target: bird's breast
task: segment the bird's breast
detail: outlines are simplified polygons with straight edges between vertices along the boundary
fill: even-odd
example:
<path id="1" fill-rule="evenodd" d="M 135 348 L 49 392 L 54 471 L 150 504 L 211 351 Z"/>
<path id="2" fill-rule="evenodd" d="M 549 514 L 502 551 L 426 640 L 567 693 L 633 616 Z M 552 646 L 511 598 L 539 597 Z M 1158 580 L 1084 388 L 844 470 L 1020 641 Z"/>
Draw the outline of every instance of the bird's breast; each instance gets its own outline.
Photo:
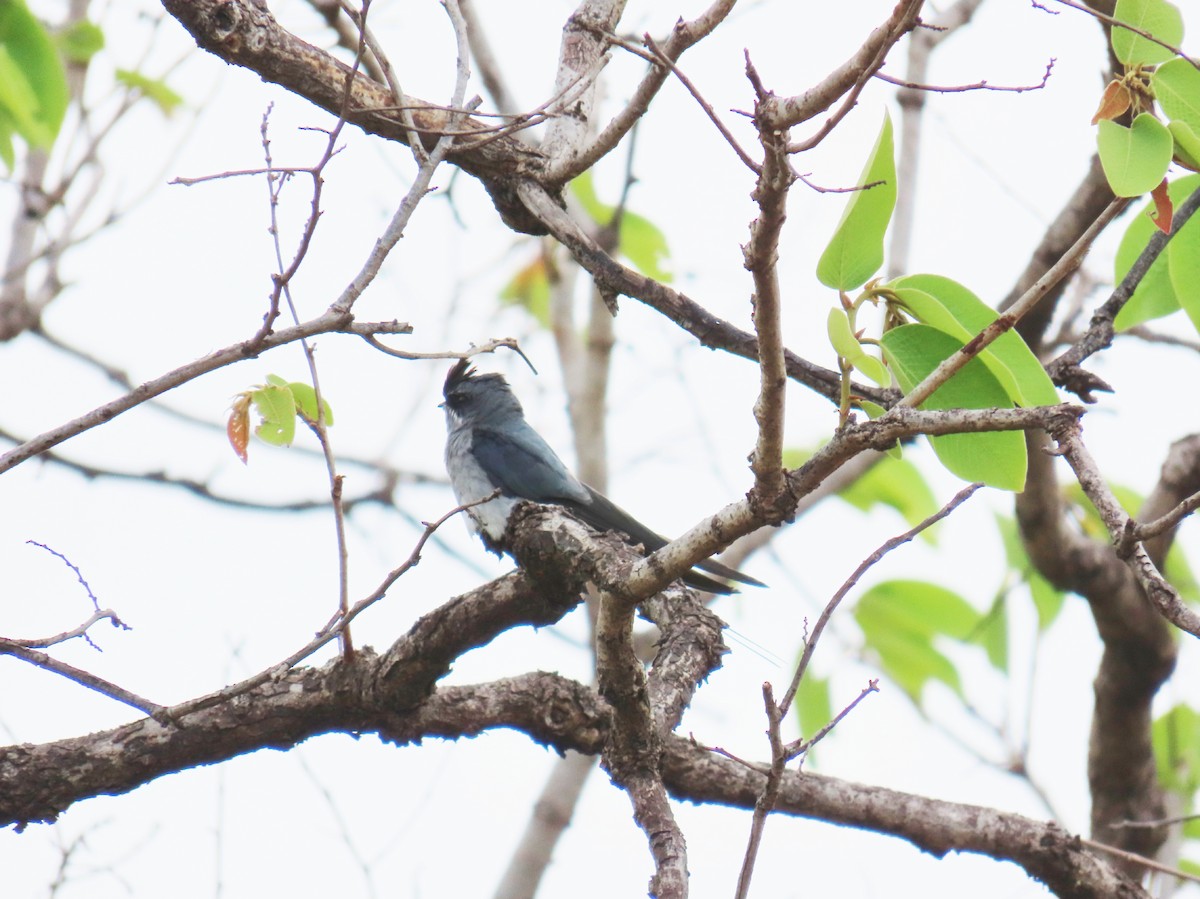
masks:
<path id="1" fill-rule="evenodd" d="M 451 432 L 448 438 L 446 449 L 446 466 L 457 502 L 461 505 L 479 502 L 493 493 L 497 487 L 476 460 L 471 450 L 470 432 L 464 429 Z M 491 541 L 500 541 L 504 534 L 509 516 L 518 501 L 508 496 L 500 496 L 466 510 L 474 532 L 483 532 Z"/>

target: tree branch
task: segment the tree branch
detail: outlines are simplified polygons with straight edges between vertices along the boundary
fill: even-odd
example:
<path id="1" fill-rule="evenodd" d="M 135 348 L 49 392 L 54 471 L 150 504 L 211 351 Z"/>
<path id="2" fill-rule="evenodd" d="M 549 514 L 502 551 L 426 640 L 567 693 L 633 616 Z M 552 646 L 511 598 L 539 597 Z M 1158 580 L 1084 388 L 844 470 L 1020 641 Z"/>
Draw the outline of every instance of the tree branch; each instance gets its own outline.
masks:
<path id="1" fill-rule="evenodd" d="M 285 328 L 259 339 L 245 340 L 216 351 L 143 384 L 121 397 L 102 405 L 83 415 L 27 441 L 0 456 L 0 474 L 75 436 L 100 425 L 131 409 L 180 385 L 230 364 L 256 357 L 262 352 L 322 333 L 346 333 L 361 336 L 385 333 L 392 334 L 410 333 L 411 325 L 397 322 L 356 323 L 350 313 L 327 312 L 300 325 Z"/>

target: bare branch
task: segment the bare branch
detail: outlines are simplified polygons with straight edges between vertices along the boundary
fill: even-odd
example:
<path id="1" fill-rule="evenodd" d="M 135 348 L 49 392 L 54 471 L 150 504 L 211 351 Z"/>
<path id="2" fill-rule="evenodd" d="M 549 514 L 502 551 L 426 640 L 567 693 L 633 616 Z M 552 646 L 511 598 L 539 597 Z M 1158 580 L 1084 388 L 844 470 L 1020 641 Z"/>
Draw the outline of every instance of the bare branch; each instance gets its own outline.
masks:
<path id="1" fill-rule="evenodd" d="M 1011 92 L 1020 93 L 1044 89 L 1049 82 L 1056 59 L 1050 58 L 1041 81 L 1035 84 L 1011 86 L 994 85 L 985 80 L 968 84 L 946 85 L 935 85 L 915 82 L 910 80 L 895 78 L 882 72 L 876 72 L 873 77 L 890 84 L 910 90 L 931 93 L 960 93 L 978 91 Z"/>
<path id="2" fill-rule="evenodd" d="M 29 440 L 0 456 L 0 474 L 75 436 L 102 424 L 131 409 L 178 386 L 217 369 L 255 356 L 264 351 L 322 333 L 344 333 L 358 335 L 387 333 L 392 334 L 410 333 L 411 326 L 398 322 L 357 323 L 348 312 L 327 312 L 302 324 L 277 331 L 258 342 L 246 340 L 216 351 L 143 384 L 128 393 L 81 416 Z"/>
<path id="3" fill-rule="evenodd" d="M 134 708 L 152 717 L 161 715 L 164 711 L 165 707 L 146 699 L 104 679 L 17 642 L 0 638 L 0 655 L 10 655 L 34 665 L 39 668 L 58 674 L 82 686 Z M 98 620 L 109 617 L 105 614 L 97 613 L 91 620 Z"/>
<path id="4" fill-rule="evenodd" d="M 1102 380 L 1080 368 L 1081 363 L 1095 353 L 1110 346 L 1115 332 L 1113 322 L 1169 242 L 1200 208 L 1200 188 L 1196 189 L 1175 211 L 1169 236 L 1156 230 L 1126 275 L 1105 302 L 1094 312 L 1087 330 L 1074 345 L 1047 365 L 1047 371 L 1055 382 L 1074 392 L 1086 402 L 1093 402 L 1091 390 L 1112 390 Z"/>
<path id="5" fill-rule="evenodd" d="M 625 107 L 615 116 L 590 145 L 580 151 L 572 159 L 548 168 L 545 174 L 549 183 L 565 183 L 588 169 L 614 149 L 645 112 L 669 75 L 668 70 L 656 62 L 645 75 Z M 707 36 L 723 22 L 735 5 L 736 0 L 715 0 L 705 12 L 690 22 L 678 21 L 667 39 L 660 42 L 662 54 L 673 62 L 677 61 L 685 51 Z"/>
<path id="6" fill-rule="evenodd" d="M 785 772 L 776 813 L 810 817 L 904 839 L 939 858 L 951 851 L 981 853 L 991 858 L 1012 861 L 1061 898 L 1118 897 L 1125 899 L 1149 899 L 1150 895 L 1136 883 L 1082 847 L 1078 838 L 1056 825 L 985 807 L 930 799 L 880 787 L 857 784 L 809 772 Z M 674 797 L 695 802 L 715 802 L 750 810 L 760 795 L 764 774 L 714 754 L 677 735 L 667 742 L 664 774 Z"/>
<path id="7" fill-rule="evenodd" d="M 761 173 L 761 168 L 740 145 L 732 133 L 716 113 L 711 104 L 706 101 L 692 82 L 662 50 L 648 33 L 643 36 L 645 44 L 653 54 L 652 58 L 668 68 L 684 86 L 696 101 L 744 165 L 757 175 Z M 621 46 L 626 46 L 624 41 Z"/>
<path id="8" fill-rule="evenodd" d="M 884 62 L 888 52 L 895 43 L 916 25 L 923 0 L 901 0 L 885 23 L 873 30 L 852 57 L 828 75 L 819 84 L 799 95 L 790 97 L 776 97 L 764 104 L 758 114 L 761 118 L 761 126 L 782 130 L 809 120 L 823 112 L 849 92 L 861 87 Z M 835 117 L 839 119 L 849 110 L 845 109 Z M 831 126 L 827 126 L 818 133 L 827 133 Z"/>
<path id="9" fill-rule="evenodd" d="M 511 115 L 517 113 L 519 106 L 507 84 L 504 76 L 475 8 L 475 0 L 459 0 L 459 7 L 466 26 L 466 33 L 472 55 L 486 89 L 500 113 Z"/>
<path id="10" fill-rule="evenodd" d="M 763 161 L 752 197 L 758 206 L 759 214 L 751 224 L 749 241 L 744 249 L 744 264 L 754 280 L 753 320 L 757 338 L 760 374 L 759 394 L 752 410 L 759 430 L 751 460 L 755 500 L 768 508 L 787 502 L 782 459 L 786 379 L 783 342 L 782 313 L 778 268 L 779 242 L 786 216 L 787 194 L 795 180 L 788 157 L 788 130 L 771 127 L 760 112 L 774 97 L 764 86 L 746 53 L 746 73 L 756 93 L 755 120 L 763 153 Z"/>
<path id="11" fill-rule="evenodd" d="M 1058 450 L 1069 463 L 1086 495 L 1098 511 L 1115 544 L 1122 545 L 1127 534 L 1134 526 L 1131 518 L 1120 505 L 1083 443 L 1078 423 L 1068 424 L 1064 422 L 1049 430 L 1058 445 Z M 1133 573 L 1146 596 L 1164 618 L 1182 630 L 1195 636 L 1200 636 L 1200 616 L 1183 602 L 1175 588 L 1165 579 L 1141 542 L 1137 541 L 1125 548 L 1125 562 Z"/>

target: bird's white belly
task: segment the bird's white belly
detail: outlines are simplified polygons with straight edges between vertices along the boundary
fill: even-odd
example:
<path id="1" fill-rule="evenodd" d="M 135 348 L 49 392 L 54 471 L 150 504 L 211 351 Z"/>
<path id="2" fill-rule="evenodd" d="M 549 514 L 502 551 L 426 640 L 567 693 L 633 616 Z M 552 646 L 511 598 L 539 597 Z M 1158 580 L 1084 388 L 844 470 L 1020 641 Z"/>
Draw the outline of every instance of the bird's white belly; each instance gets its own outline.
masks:
<path id="1" fill-rule="evenodd" d="M 459 505 L 477 502 L 493 494 L 495 488 L 483 469 L 476 463 L 468 447 L 454 445 L 459 441 L 465 442 L 468 436 L 462 433 L 453 435 L 446 454 L 455 453 L 456 461 L 456 475 L 452 480 L 452 487 Z M 519 500 L 505 496 L 499 496 L 494 499 L 467 510 L 469 524 L 474 532 L 483 534 L 493 541 L 500 541 L 504 534 L 509 516 Z"/>

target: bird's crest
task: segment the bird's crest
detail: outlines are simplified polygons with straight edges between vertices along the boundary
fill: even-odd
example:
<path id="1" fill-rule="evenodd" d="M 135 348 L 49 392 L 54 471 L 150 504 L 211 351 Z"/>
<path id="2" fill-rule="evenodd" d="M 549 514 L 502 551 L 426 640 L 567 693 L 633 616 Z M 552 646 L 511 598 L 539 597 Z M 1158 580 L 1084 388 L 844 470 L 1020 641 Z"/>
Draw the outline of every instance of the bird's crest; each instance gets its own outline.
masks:
<path id="1" fill-rule="evenodd" d="M 471 365 L 468 359 L 459 359 L 448 373 L 443 388 L 443 397 L 448 398 L 453 390 L 462 384 L 476 377 L 476 371 Z"/>

